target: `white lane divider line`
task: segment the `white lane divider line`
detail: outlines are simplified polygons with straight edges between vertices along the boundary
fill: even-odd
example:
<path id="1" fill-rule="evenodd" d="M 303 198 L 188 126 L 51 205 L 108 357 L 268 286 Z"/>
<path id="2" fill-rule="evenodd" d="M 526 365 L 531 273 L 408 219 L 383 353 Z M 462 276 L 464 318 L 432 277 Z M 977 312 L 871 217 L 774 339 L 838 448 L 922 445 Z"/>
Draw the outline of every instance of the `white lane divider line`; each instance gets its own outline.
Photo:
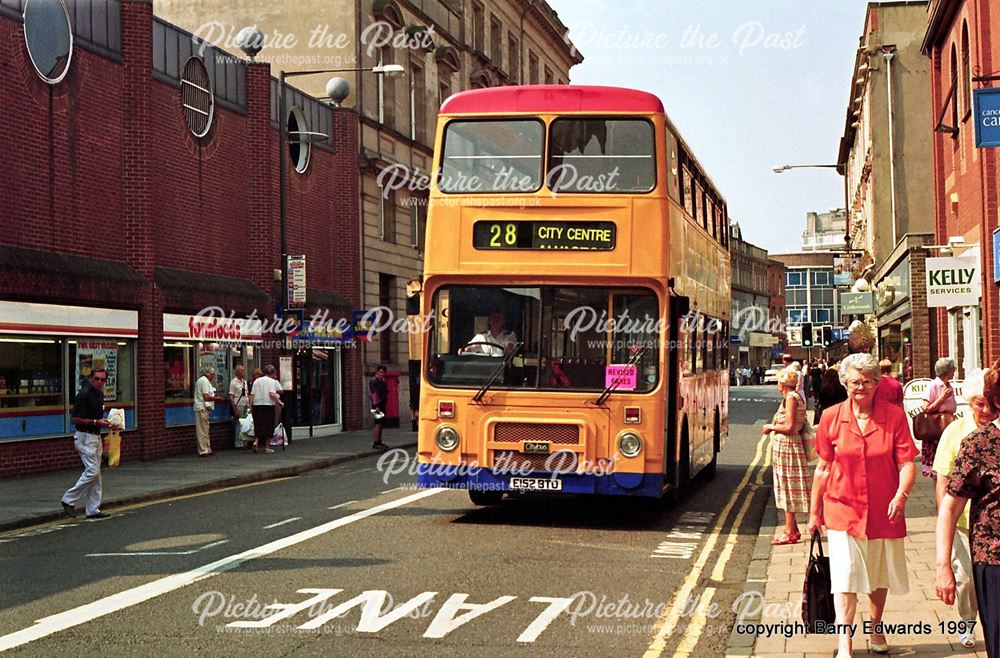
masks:
<path id="1" fill-rule="evenodd" d="M 34 625 L 0 637 L 0 652 L 17 647 L 141 603 L 235 568 L 250 560 L 263 557 L 380 513 L 401 507 L 447 490 L 444 489 L 427 489 L 294 534 L 179 574 L 174 574 L 140 586 L 114 594 L 81 606 L 37 620 Z"/>
<path id="2" fill-rule="evenodd" d="M 402 486 L 398 486 L 381 492 L 380 493 L 379 495 L 382 495 L 394 492 L 403 488 Z"/>
<path id="3" fill-rule="evenodd" d="M 328 508 L 328 510 L 335 510 L 352 504 L 358 502 L 357 500 L 351 500 Z"/>
<path id="4" fill-rule="evenodd" d="M 265 526 L 263 529 L 270 529 L 278 527 L 302 519 L 302 517 L 293 517 L 288 519 Z"/>
<path id="5" fill-rule="evenodd" d="M 110 557 L 133 556 L 161 556 L 174 555 L 181 556 L 194 554 L 226 543 L 230 540 L 221 540 L 204 545 L 198 548 L 186 551 L 157 551 L 135 552 L 92 553 L 85 556 L 89 557 Z"/>
<path id="6" fill-rule="evenodd" d="M 722 526 L 748 483 L 755 468 L 762 460 L 765 443 L 768 437 L 762 436 L 757 445 L 755 457 L 749 465 L 741 481 L 719 515 L 701 552 L 682 584 L 674 593 L 664 615 L 658 623 L 658 629 L 643 658 L 658 658 L 665 651 L 668 639 L 676 630 L 677 625 L 695 589 L 721 534 Z"/>

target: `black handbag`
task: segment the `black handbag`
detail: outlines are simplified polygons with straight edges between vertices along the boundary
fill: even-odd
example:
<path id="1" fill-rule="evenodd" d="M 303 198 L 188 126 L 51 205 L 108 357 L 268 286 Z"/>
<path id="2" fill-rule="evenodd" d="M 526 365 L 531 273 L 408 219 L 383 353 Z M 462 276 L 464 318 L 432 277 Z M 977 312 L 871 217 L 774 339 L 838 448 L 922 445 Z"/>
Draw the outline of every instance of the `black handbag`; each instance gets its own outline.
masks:
<path id="1" fill-rule="evenodd" d="M 802 619 L 807 629 L 807 633 L 828 633 L 833 632 L 836 616 L 833 599 L 829 558 L 824 555 L 820 535 L 818 530 L 813 533 L 811 542 L 809 559 L 803 588 L 802 611 Z"/>

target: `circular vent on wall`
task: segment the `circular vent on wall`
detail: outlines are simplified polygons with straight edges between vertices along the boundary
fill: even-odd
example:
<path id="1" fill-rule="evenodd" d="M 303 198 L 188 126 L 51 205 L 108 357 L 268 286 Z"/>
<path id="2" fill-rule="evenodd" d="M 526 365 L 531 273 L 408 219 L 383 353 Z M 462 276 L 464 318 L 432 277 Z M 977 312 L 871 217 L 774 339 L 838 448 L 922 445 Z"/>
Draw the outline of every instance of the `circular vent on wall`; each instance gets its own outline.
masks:
<path id="1" fill-rule="evenodd" d="M 72 54 L 73 38 L 69 15 L 64 0 L 25 0 L 23 12 L 25 41 L 31 62 L 39 76 L 48 84 L 55 84 L 61 81 L 69 70 Z"/>
<path id="2" fill-rule="evenodd" d="M 214 110 L 214 100 L 211 81 L 204 63 L 199 57 L 190 57 L 185 64 L 181 80 L 182 101 L 185 118 L 188 126 L 195 137 L 201 138 L 207 134 L 211 126 Z"/>

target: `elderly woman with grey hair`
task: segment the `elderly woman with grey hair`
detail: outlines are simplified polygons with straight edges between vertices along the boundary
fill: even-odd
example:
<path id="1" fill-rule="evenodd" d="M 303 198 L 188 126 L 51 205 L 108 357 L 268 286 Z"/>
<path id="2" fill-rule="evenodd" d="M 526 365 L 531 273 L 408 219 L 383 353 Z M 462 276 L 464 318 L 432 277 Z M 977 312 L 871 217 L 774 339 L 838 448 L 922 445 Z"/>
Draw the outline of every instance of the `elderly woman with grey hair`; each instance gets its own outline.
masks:
<path id="1" fill-rule="evenodd" d="M 817 430 L 816 447 L 819 458 L 812 489 L 812 505 L 808 529 L 810 534 L 825 527 L 827 532 L 837 628 L 847 629 L 855 620 L 859 594 L 867 594 L 873 631 L 869 640 L 871 652 L 888 653 L 888 643 L 881 626 L 887 593 L 907 594 L 908 586 L 904 541 L 906 536 L 905 508 L 916 474 L 914 459 L 917 453 L 903 408 L 877 401 L 874 395 L 881 373 L 878 361 L 870 354 L 849 355 L 840 364 L 840 376 L 847 389 L 849 399 L 824 411 Z M 852 656 L 852 634 L 845 632 L 838 636 L 838 658 Z"/>
<path id="2" fill-rule="evenodd" d="M 936 476 L 936 500 L 940 509 L 947 492 L 948 482 L 964 439 L 977 430 L 995 420 L 998 414 L 986 399 L 984 391 L 986 371 L 975 370 L 968 373 L 963 384 L 963 393 L 971 411 L 953 421 L 945 430 L 940 439 L 933 464 L 933 470 Z M 975 644 L 975 629 L 978 610 L 973 583 L 973 570 L 969 536 L 969 504 L 962 508 L 961 517 L 951 523 L 950 531 L 958 530 L 954 537 L 951 564 L 957 585 L 956 602 L 960 619 L 965 623 L 959 626 L 959 641 L 965 648 L 973 648 Z M 943 538 L 938 537 L 939 544 Z"/>
<path id="3" fill-rule="evenodd" d="M 763 426 L 762 433 L 771 435 L 773 483 L 776 507 L 784 511 L 785 519 L 784 535 L 771 541 L 773 545 L 783 545 L 799 543 L 801 537 L 795 513 L 808 513 L 810 508 L 809 494 L 810 490 L 808 461 L 803 442 L 803 431 L 806 427 L 806 400 L 797 392 L 801 376 L 800 372 L 792 366 L 788 366 L 777 373 L 777 387 L 782 397 L 782 402 L 771 423 Z"/>
<path id="4" fill-rule="evenodd" d="M 956 365 L 954 360 L 950 358 L 939 358 L 935 364 L 935 371 L 936 377 L 928 387 L 924 397 L 924 403 L 923 412 L 935 416 L 940 416 L 938 425 L 942 430 L 954 420 L 957 404 L 951 383 L 956 371 Z M 927 477 L 933 477 L 932 467 L 940 436 L 939 432 L 937 436 L 927 436 L 921 437 L 921 454 L 922 474 Z"/>

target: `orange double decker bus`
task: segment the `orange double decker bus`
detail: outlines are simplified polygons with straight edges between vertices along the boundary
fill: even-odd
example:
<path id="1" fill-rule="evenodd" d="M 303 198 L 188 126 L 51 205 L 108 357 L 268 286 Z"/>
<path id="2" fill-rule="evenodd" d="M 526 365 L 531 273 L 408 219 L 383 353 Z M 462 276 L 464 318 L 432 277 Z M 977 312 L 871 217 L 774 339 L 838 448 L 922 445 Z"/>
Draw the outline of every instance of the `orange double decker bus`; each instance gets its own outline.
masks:
<path id="1" fill-rule="evenodd" d="M 730 279 L 727 206 L 652 94 L 626 89 L 558 85 L 491 88 L 457 93 L 442 105 L 436 136 L 435 177 L 431 189 L 421 307 L 425 319 L 418 444 L 418 485 L 466 489 L 476 504 L 497 504 L 505 492 L 550 492 L 658 497 L 679 488 L 700 472 L 712 473 L 727 436 Z"/>

